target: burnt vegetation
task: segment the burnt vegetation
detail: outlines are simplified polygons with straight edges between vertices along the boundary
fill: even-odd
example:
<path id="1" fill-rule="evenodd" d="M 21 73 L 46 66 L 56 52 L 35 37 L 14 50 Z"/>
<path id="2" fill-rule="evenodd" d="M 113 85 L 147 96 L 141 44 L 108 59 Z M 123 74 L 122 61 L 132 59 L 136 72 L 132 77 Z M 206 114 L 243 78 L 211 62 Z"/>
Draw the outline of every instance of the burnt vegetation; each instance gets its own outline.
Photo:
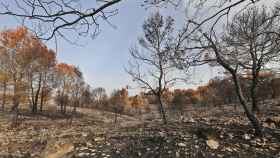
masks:
<path id="1" fill-rule="evenodd" d="M 142 34 L 135 45 L 129 48 L 130 58 L 124 69 L 139 88 L 138 94 L 129 95 L 129 86 L 115 90 L 109 94 L 104 87 L 94 88 L 85 81 L 84 75 L 78 66 L 57 61 L 57 50 L 50 49 L 45 42 L 63 40 L 72 43 L 69 35 L 97 37 L 102 21 L 111 24 L 109 19 L 118 16 L 118 4 L 127 2 L 120 0 L 95 0 L 85 8 L 80 0 L 13 0 L 9 2 L 0 0 L 1 4 L 0 16 L 13 16 L 21 22 L 22 26 L 0 30 L 0 157 L 31 157 L 56 158 L 97 157 L 110 158 L 134 157 L 153 158 L 164 157 L 168 158 L 181 157 L 205 158 L 214 157 L 246 157 L 267 158 L 280 157 L 280 74 L 279 70 L 280 48 L 280 3 L 264 4 L 265 0 L 224 0 L 210 1 L 180 0 L 176 1 L 162 0 L 146 0 L 141 3 L 143 8 L 153 10 L 142 24 Z M 198 82 L 193 71 L 202 67 L 219 71 L 209 81 L 194 88 L 187 88 Z M 172 10 L 176 11 L 183 3 L 188 9 L 181 28 L 177 26 L 176 17 L 165 16 L 159 11 Z"/>

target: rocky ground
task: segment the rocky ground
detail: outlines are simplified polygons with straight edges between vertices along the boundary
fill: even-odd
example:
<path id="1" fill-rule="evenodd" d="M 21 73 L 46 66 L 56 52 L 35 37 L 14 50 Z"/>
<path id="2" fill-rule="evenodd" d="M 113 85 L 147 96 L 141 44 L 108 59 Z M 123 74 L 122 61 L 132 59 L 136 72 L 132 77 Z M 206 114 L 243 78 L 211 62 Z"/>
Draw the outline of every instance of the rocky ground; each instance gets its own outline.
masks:
<path id="1" fill-rule="evenodd" d="M 275 118 L 277 118 L 280 110 L 276 109 L 270 111 L 266 111 L 266 115 L 260 116 L 265 126 L 265 138 L 257 138 L 253 136 L 253 131 L 242 112 L 233 112 L 233 109 L 221 108 L 215 108 L 207 109 L 199 109 L 188 111 L 188 116 L 180 121 L 170 121 L 167 125 L 163 125 L 158 121 L 140 121 L 139 119 L 129 116 L 119 116 L 118 123 L 114 123 L 114 114 L 95 110 L 80 109 L 80 115 L 72 121 L 71 126 L 68 118 L 58 117 L 39 116 L 22 115 L 20 124 L 16 127 L 12 127 L 10 123 L 10 114 L 0 114 L 0 157 L 9 158 L 29 157 L 48 158 L 131 158 L 135 158 L 139 157 L 144 158 L 190 158 L 214 158 L 218 157 L 235 158 L 241 157 L 264 158 L 280 158 L 280 127 Z M 266 121 L 270 119 L 275 120 L 274 122 Z"/>

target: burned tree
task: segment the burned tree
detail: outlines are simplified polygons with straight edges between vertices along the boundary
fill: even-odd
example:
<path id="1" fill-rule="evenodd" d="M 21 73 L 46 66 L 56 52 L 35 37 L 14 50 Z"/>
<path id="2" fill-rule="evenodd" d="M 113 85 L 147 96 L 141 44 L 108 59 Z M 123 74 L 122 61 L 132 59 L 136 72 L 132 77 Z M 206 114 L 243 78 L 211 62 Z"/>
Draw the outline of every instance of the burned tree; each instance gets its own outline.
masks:
<path id="1" fill-rule="evenodd" d="M 124 88 L 120 90 L 114 90 L 111 95 L 110 102 L 111 103 L 110 107 L 109 107 L 112 112 L 113 110 L 114 116 L 114 123 L 118 123 L 117 122 L 118 115 L 121 115 L 124 111 L 125 106 L 128 104 L 128 94 L 127 89 Z"/>
<path id="2" fill-rule="evenodd" d="M 257 135 L 262 135 L 262 127 L 255 115 L 249 107 L 249 102 L 244 95 L 241 80 L 243 73 L 248 70 L 250 71 L 251 83 L 251 93 L 250 97 L 252 101 L 253 108 L 257 106 L 256 97 L 256 89 L 258 82 L 259 72 L 273 60 L 279 57 L 279 24 L 278 11 L 276 10 L 269 12 L 264 8 L 260 9 L 256 8 L 251 8 L 241 13 L 236 15 L 230 23 L 226 27 L 224 32 L 219 32 L 215 31 L 215 27 L 213 27 L 208 31 L 198 30 L 192 38 L 188 38 L 187 42 L 189 46 L 185 48 L 185 54 L 181 51 L 177 55 L 182 58 L 182 54 L 186 55 L 188 59 L 190 56 L 195 55 L 194 65 L 199 64 L 211 63 L 212 66 L 218 65 L 224 68 L 231 76 L 235 86 L 235 90 L 241 104 L 248 118 L 254 127 Z M 198 24 L 192 21 L 189 21 L 188 27 L 197 27 Z M 179 39 L 185 36 L 182 34 Z M 185 29 L 184 33 L 187 33 Z"/>
<path id="3" fill-rule="evenodd" d="M 92 99 L 95 104 L 96 107 L 101 108 L 102 108 L 102 107 L 107 99 L 107 96 L 105 88 L 101 87 L 96 87 L 98 88 L 93 89 L 91 93 L 92 93 Z"/>
<path id="4" fill-rule="evenodd" d="M 279 29 L 280 31 L 279 22 L 278 11 L 270 13 L 264 8 L 260 9 L 256 8 L 252 8 L 245 12 L 236 16 L 231 23 L 227 26 L 225 35 L 223 37 L 223 43 L 225 43 L 224 51 L 231 54 L 226 56 L 233 62 L 237 62 L 238 66 L 240 67 L 240 71 L 245 71 L 249 72 L 247 78 L 251 81 L 250 86 L 250 97 L 252 104 L 252 112 L 260 111 L 257 104 L 257 88 L 259 84 L 260 76 L 260 72 L 270 63 L 277 60 L 280 55 L 279 51 L 280 51 L 279 41 L 280 39 Z"/>
<path id="5" fill-rule="evenodd" d="M 166 114 L 164 106 L 163 95 L 166 90 L 173 85 L 178 78 L 173 77 L 175 69 L 175 65 L 169 60 L 170 56 L 173 51 L 172 44 L 173 46 L 173 29 L 174 21 L 170 16 L 165 19 L 159 13 L 155 13 L 144 22 L 143 27 L 144 37 L 139 39 L 139 45 L 144 49 L 137 48 L 133 48 L 129 51 L 133 60 L 130 63 L 130 69 L 126 72 L 143 88 L 149 90 L 152 94 L 156 96 L 159 104 L 159 110 L 164 124 L 167 124 Z"/>
<path id="6" fill-rule="evenodd" d="M 60 110 L 62 114 L 66 114 L 67 110 L 67 106 L 69 106 L 71 102 L 71 100 L 77 100 L 77 99 L 80 94 L 80 87 L 83 82 L 82 74 L 76 66 L 67 64 L 65 63 L 61 63 L 56 65 L 55 75 L 56 79 L 56 88 L 57 94 L 55 100 L 57 104 L 58 102 L 58 106 L 60 106 Z M 77 103 L 78 102 L 74 103 L 74 112 L 76 109 Z"/>

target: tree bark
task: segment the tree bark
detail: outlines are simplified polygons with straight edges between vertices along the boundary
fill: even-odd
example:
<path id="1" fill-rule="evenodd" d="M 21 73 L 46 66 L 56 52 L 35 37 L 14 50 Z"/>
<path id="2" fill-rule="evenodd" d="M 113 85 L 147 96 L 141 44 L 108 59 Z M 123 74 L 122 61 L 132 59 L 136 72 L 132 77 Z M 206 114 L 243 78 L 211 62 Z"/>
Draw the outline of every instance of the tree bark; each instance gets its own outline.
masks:
<path id="1" fill-rule="evenodd" d="M 31 92 L 32 97 L 31 95 L 32 101 L 32 113 L 37 113 L 38 109 L 38 105 L 39 95 L 41 90 L 42 78 L 42 74 L 40 73 L 39 75 L 38 86 L 36 91 L 34 95 L 34 92 L 33 83 L 31 80 L 31 86 L 30 84 L 31 88 L 31 89 L 32 94 Z"/>
<path id="2" fill-rule="evenodd" d="M 60 110 L 63 115 L 63 99 L 61 99 L 60 102 Z"/>
<path id="3" fill-rule="evenodd" d="M 13 105 L 11 109 L 12 112 L 18 111 L 19 101 L 19 97 L 21 96 L 18 96 L 18 90 L 17 81 L 18 80 L 14 79 L 13 94 Z"/>
<path id="4" fill-rule="evenodd" d="M 45 95 L 44 97 L 45 94 L 44 93 L 44 88 L 42 88 L 40 98 L 40 112 L 43 112 L 43 107 Z"/>
<path id="5" fill-rule="evenodd" d="M 66 104 L 69 102 L 66 102 L 66 97 L 65 100 L 62 102 L 64 103 L 63 108 L 63 114 L 66 114 L 67 109 L 66 108 Z"/>
<path id="6" fill-rule="evenodd" d="M 117 122 L 117 118 L 118 112 L 116 111 L 118 111 L 116 107 L 115 108 L 115 117 L 114 121 L 115 125 Z"/>
<path id="7" fill-rule="evenodd" d="M 34 100 L 34 106 L 36 111 L 34 112 L 37 112 L 38 106 L 39 95 L 41 90 L 42 75 L 41 73 L 39 76 L 38 87 L 36 93 L 34 97 L 35 97 Z"/>
<path id="8" fill-rule="evenodd" d="M 33 78 L 31 74 L 29 79 L 30 81 L 31 94 L 30 98 L 31 97 L 30 101 L 31 99 L 31 111 L 32 113 L 36 113 L 36 111 L 37 111 L 35 106 L 34 103 L 34 96 L 33 98 L 34 94 L 33 82 Z"/>
<path id="9" fill-rule="evenodd" d="M 238 96 L 240 102 L 244 110 L 247 117 L 253 126 L 254 127 L 256 136 L 262 136 L 263 134 L 262 127 L 260 123 L 253 113 L 250 111 L 247 105 L 247 103 L 242 91 L 239 80 L 236 74 L 232 74 L 236 92 Z"/>
<path id="10" fill-rule="evenodd" d="M 251 87 L 250 91 L 251 91 L 252 107 L 252 112 L 255 113 L 260 111 L 259 107 L 258 106 L 256 95 L 257 81 L 257 79 L 255 75 L 253 75 L 253 79 L 251 85 L 252 83 Z"/>
<path id="11" fill-rule="evenodd" d="M 217 59 L 217 62 L 224 68 L 229 71 L 233 79 L 234 84 L 236 93 L 240 102 L 244 110 L 247 117 L 255 130 L 255 135 L 258 136 L 262 136 L 263 132 L 262 131 L 262 127 L 260 123 L 253 113 L 249 110 L 246 99 L 245 98 L 241 87 L 239 78 L 238 78 L 236 70 L 234 69 L 226 62 L 224 60 L 219 53 L 219 51 L 214 43 L 211 38 L 204 34 L 204 35 L 211 43 Z"/>
<path id="12" fill-rule="evenodd" d="M 165 110 L 163 104 L 161 97 L 161 95 L 156 96 L 158 97 L 159 105 L 159 110 L 162 117 L 163 124 L 167 124 L 167 119 Z"/>

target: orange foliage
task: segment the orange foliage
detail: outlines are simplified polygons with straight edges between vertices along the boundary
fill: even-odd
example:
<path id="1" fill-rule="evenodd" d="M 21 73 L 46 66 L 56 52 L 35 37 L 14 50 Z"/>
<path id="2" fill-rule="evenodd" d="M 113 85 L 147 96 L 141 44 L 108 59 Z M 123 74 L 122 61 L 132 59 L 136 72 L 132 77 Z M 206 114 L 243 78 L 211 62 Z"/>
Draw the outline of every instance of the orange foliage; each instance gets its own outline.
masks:
<path id="1" fill-rule="evenodd" d="M 130 103 L 133 109 L 134 108 L 141 108 L 145 103 L 144 99 L 140 96 L 138 95 L 134 96 L 130 98 Z"/>
<path id="2" fill-rule="evenodd" d="M 175 89 L 173 93 L 173 101 L 171 101 L 175 104 L 185 104 L 183 105 L 190 104 L 196 104 L 196 103 L 200 98 L 200 92 L 198 90 L 188 89 Z"/>
<path id="3" fill-rule="evenodd" d="M 165 103 L 170 104 L 173 98 L 173 94 L 172 91 L 171 91 L 168 89 L 164 90 L 164 91 L 162 95 L 162 97 Z"/>
<path id="4" fill-rule="evenodd" d="M 69 77 L 75 77 L 77 76 L 76 71 L 76 67 L 73 65 L 68 64 L 64 63 L 60 63 L 56 65 L 56 70 L 59 76 L 60 75 L 67 75 Z"/>
<path id="5" fill-rule="evenodd" d="M 23 67 L 29 66 L 32 64 L 32 68 L 37 69 L 41 67 L 50 68 L 48 67 L 52 67 L 55 65 L 56 57 L 54 51 L 50 50 L 35 36 L 27 30 L 27 28 L 22 26 L 15 29 L 9 29 L 4 31 L 0 33 L 0 37 L 1 47 L 0 45 L 2 55 L 4 55 L 12 57 L 13 63 Z M 13 53 L 10 52 L 15 52 Z"/>
<path id="6" fill-rule="evenodd" d="M 17 47 L 19 43 L 25 42 L 26 43 L 25 41 L 24 41 L 28 33 L 28 31 L 26 27 L 21 26 L 21 27 L 16 28 L 15 30 L 11 29 L 1 32 L 1 35 L 0 33 L 1 38 L 0 40 L 3 45 L 9 48 L 15 48 Z"/>
<path id="7" fill-rule="evenodd" d="M 266 71 L 264 70 L 259 72 L 258 77 L 263 78 L 271 78 L 273 76 L 273 72 L 269 71 Z M 247 71 L 244 76 L 245 79 L 252 79 L 252 75 L 250 71 Z"/>

